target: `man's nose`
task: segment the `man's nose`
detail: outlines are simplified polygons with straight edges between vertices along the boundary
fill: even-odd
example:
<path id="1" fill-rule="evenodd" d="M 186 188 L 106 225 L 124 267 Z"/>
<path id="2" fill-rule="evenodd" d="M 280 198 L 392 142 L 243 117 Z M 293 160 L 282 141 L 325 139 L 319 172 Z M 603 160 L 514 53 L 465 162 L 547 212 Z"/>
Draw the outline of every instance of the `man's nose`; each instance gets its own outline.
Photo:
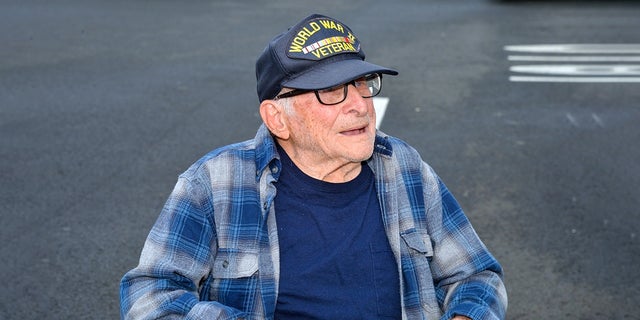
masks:
<path id="1" fill-rule="evenodd" d="M 347 97 L 347 101 L 346 108 L 345 112 L 349 112 L 353 111 L 359 114 L 366 114 L 368 107 L 368 103 L 371 98 L 363 98 L 353 83 L 348 84 Z"/>

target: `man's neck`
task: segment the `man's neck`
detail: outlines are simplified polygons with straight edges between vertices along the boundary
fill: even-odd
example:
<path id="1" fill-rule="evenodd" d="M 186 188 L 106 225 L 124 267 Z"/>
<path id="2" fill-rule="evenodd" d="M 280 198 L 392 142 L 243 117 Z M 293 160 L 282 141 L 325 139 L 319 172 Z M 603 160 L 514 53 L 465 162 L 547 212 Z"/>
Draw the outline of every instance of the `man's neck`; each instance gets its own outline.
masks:
<path id="1" fill-rule="evenodd" d="M 341 183 L 350 181 L 354 179 L 360 174 L 362 166 L 361 162 L 353 162 L 345 160 L 341 161 L 335 160 L 319 159 L 315 159 L 293 149 L 286 145 L 280 144 L 281 148 L 285 151 L 294 164 L 305 174 L 315 179 L 327 182 L 336 183 Z"/>

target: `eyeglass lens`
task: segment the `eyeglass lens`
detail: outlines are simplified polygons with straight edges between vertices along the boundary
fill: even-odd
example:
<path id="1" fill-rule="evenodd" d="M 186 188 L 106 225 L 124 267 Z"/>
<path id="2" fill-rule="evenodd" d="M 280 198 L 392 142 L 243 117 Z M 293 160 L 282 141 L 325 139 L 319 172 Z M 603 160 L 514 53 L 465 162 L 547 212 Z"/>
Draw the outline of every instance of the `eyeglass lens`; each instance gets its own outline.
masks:
<path id="1" fill-rule="evenodd" d="M 375 96 L 381 91 L 381 75 L 377 74 L 369 74 L 346 84 L 326 89 L 318 90 L 317 89 L 316 94 L 320 102 L 327 105 L 331 105 L 340 103 L 345 100 L 348 93 L 348 88 L 350 84 L 353 84 L 357 91 L 363 98 L 367 98 Z"/>

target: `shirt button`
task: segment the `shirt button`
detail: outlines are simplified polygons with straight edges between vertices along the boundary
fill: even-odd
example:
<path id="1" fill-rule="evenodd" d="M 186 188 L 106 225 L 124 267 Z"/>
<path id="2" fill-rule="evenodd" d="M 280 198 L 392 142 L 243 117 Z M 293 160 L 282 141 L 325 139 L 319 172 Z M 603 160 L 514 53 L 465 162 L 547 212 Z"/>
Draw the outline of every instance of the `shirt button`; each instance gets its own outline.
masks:
<path id="1" fill-rule="evenodd" d="M 226 269 L 227 268 L 228 268 L 229 263 L 226 259 L 224 262 L 223 260 L 222 267 Z"/>

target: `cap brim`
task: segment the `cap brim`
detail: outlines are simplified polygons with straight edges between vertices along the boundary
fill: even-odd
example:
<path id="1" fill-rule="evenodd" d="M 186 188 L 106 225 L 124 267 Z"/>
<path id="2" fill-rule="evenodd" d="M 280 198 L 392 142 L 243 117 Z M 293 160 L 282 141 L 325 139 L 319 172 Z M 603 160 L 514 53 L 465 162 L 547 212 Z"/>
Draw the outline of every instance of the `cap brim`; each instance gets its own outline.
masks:
<path id="1" fill-rule="evenodd" d="M 309 90 L 324 89 L 343 84 L 367 74 L 376 73 L 380 73 L 392 75 L 398 75 L 397 71 L 367 62 L 360 59 L 350 59 L 346 60 L 336 61 L 326 65 L 321 65 L 316 67 L 293 79 L 283 81 L 282 86 L 297 89 Z"/>

